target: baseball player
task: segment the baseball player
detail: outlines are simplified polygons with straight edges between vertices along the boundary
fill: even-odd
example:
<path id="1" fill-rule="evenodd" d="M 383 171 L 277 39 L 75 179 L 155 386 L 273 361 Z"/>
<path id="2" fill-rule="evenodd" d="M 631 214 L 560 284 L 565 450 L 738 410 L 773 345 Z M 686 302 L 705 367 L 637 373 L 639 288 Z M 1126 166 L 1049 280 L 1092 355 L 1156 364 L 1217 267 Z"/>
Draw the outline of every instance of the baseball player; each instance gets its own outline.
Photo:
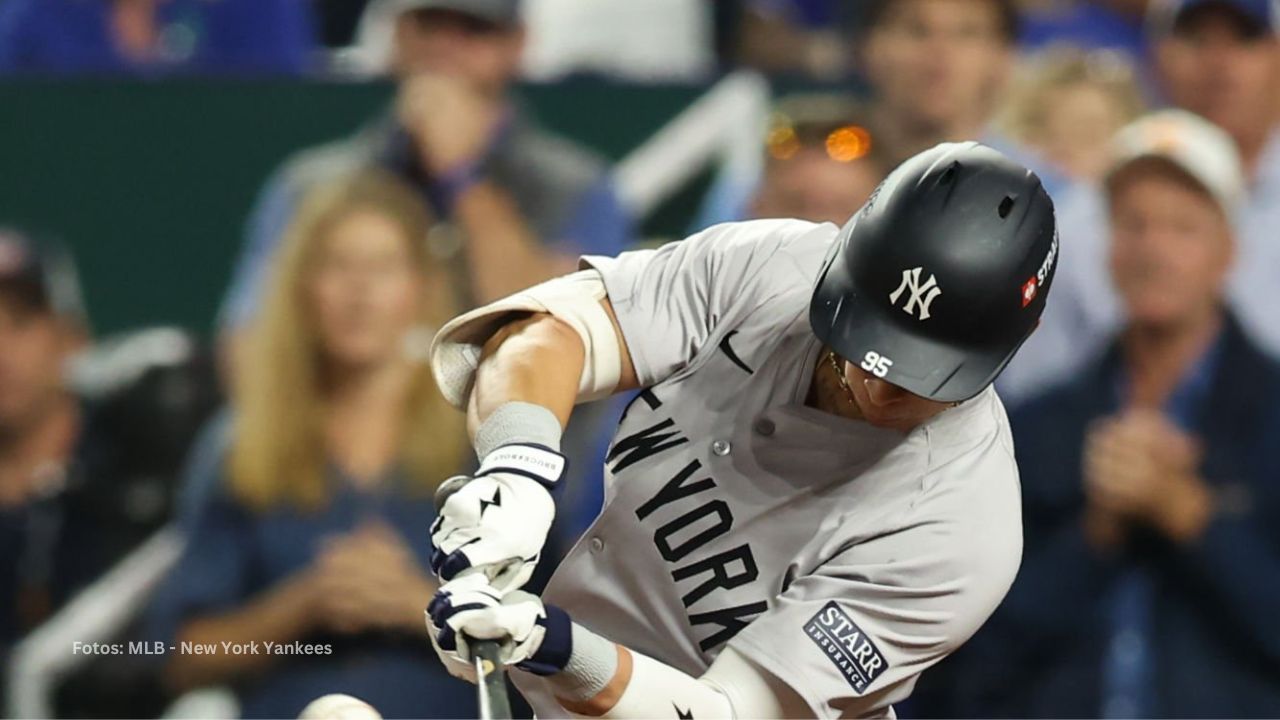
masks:
<path id="1" fill-rule="evenodd" d="M 499 639 L 518 686 L 540 718 L 893 717 L 892 704 L 909 696 L 919 674 L 965 642 L 996 608 L 1015 576 L 1021 553 L 1019 485 L 1007 419 L 991 383 L 1037 324 L 1052 281 L 1057 250 L 1053 204 L 1035 175 L 985 146 L 943 144 L 903 163 L 843 229 L 786 219 L 722 225 L 663 248 L 583 259 L 584 270 L 464 315 L 442 329 L 433 348 L 432 362 L 446 396 L 468 412 L 481 465 L 473 478 L 447 500 L 433 529 L 435 571 L 446 581 L 427 610 L 438 652 L 456 674 L 466 676 L 467 638 Z M 556 571 L 541 599 L 517 589 L 531 573 L 554 513 L 553 494 L 566 466 L 557 439 L 575 403 L 637 389 L 608 453 L 606 501 L 602 513 Z"/>

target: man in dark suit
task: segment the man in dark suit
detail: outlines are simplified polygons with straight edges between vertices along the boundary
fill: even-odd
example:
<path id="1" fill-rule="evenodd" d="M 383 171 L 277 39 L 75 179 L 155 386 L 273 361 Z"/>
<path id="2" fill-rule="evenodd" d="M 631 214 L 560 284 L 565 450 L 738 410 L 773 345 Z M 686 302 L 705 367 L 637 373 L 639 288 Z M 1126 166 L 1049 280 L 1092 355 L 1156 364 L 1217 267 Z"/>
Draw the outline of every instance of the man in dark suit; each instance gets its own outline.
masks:
<path id="1" fill-rule="evenodd" d="M 1128 319 L 1107 352 L 1069 383 L 1021 406 L 1011 417 L 1024 494 L 1025 551 L 1022 569 L 1002 608 L 944 675 L 945 687 L 926 688 L 923 712 L 963 716 L 1083 717 L 1280 717 L 1280 434 L 1280 368 L 1242 331 L 1222 297 L 1233 254 L 1232 207 L 1243 198 L 1244 182 L 1237 151 L 1225 132 L 1188 112 L 1168 111 L 1139 120 L 1118 137 L 1119 157 L 1106 182 L 1112 228 L 1111 271 Z"/>

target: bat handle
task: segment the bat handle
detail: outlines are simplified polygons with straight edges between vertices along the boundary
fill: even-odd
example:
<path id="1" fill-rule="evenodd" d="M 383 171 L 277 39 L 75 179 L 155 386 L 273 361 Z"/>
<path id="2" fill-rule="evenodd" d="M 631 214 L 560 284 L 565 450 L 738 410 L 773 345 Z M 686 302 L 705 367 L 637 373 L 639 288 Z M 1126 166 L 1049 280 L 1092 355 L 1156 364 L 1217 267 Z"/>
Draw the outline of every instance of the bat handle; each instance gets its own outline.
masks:
<path id="1" fill-rule="evenodd" d="M 479 695 L 479 717 L 483 720 L 508 720 L 513 717 L 507 692 L 503 667 L 500 658 L 498 642 L 491 640 L 469 640 L 468 644 L 471 652 L 471 661 L 476 672 Z"/>

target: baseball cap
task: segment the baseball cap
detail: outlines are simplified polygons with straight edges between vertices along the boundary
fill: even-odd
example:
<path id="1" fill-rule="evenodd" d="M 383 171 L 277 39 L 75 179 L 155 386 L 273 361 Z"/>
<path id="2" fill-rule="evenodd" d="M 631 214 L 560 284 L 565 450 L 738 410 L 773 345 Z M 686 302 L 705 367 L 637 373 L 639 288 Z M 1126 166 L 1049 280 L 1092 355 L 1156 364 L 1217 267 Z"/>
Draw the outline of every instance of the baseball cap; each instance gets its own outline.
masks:
<path id="1" fill-rule="evenodd" d="M 69 255 L 59 246 L 50 242 L 38 243 L 17 230 L 0 227 L 0 290 L 30 308 L 46 311 L 84 323 L 87 319 L 74 263 Z"/>
<path id="2" fill-rule="evenodd" d="M 520 0 L 392 0 L 391 4 L 396 14 L 418 10 L 444 10 L 463 14 L 498 26 L 509 27 L 518 24 L 520 16 Z"/>
<path id="3" fill-rule="evenodd" d="M 391 71 L 396 23 L 406 13 L 421 10 L 438 10 L 460 13 L 500 29 L 512 29 L 520 23 L 521 0 L 371 0 L 361 15 L 352 46 L 338 51 L 334 59 L 337 70 L 359 76 L 381 76 Z"/>
<path id="4" fill-rule="evenodd" d="M 1194 11 L 1208 7 L 1218 7 L 1234 13 L 1250 26 L 1252 34 L 1259 36 L 1280 30 L 1280 0 L 1152 0 L 1150 7 L 1150 28 L 1157 35 L 1169 35 L 1178 29 L 1178 25 Z"/>
<path id="5" fill-rule="evenodd" d="M 1144 116 L 1120 130 L 1113 141 L 1113 163 L 1107 175 L 1108 184 L 1117 173 L 1140 159 L 1160 158 L 1179 168 L 1200 185 L 1216 200 L 1228 218 L 1233 221 L 1244 199 L 1246 184 L 1241 160 L 1235 143 L 1224 130 L 1195 114 L 1181 110 L 1164 110 Z"/>

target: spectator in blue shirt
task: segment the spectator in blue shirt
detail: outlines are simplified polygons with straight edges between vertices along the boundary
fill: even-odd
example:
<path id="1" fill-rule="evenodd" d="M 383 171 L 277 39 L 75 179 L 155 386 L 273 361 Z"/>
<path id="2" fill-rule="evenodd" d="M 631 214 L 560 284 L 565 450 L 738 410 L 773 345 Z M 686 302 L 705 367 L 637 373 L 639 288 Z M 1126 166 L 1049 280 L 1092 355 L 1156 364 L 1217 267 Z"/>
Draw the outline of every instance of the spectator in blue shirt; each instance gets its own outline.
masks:
<path id="1" fill-rule="evenodd" d="M 392 62 L 401 84 L 394 109 L 351 138 L 305 151 L 285 163 L 264 186 L 249 223 L 246 241 L 222 310 L 221 323 L 229 344 L 258 311 L 263 280 L 300 196 L 318 182 L 358 168 L 385 168 L 413 185 L 444 222 L 431 234 L 430 250 L 454 276 L 458 305 L 469 309 L 575 269 L 581 254 L 616 255 L 631 239 L 631 221 L 614 192 L 603 160 L 580 146 L 538 127 L 511 94 L 525 40 L 518 0 L 400 0 Z M 565 451 L 573 460 L 564 508 L 582 508 L 563 513 L 565 543 L 592 520 L 599 505 L 603 453 L 620 405 L 599 402 L 576 416 L 566 430 Z"/>
<path id="2" fill-rule="evenodd" d="M 1275 357 L 1280 357 L 1280 306 L 1257 290 L 1280 286 L 1280 241 L 1275 230 L 1280 224 L 1280 70 L 1280 4 L 1267 0 L 1176 0 L 1168 4 L 1168 14 L 1153 17 L 1152 27 L 1156 34 L 1157 67 L 1162 88 L 1173 106 L 1194 112 L 1214 122 L 1228 132 L 1238 145 L 1248 182 L 1248 196 L 1239 209 L 1241 230 L 1236 263 L 1227 292 L 1247 331 Z"/>
<path id="3" fill-rule="evenodd" d="M 462 467 L 466 450 L 463 416 L 446 405 L 423 358 L 430 331 L 453 313 L 447 273 L 430 259 L 425 243 L 429 218 L 414 190 L 386 173 L 368 173 L 321 186 L 305 199 L 276 263 L 262 316 L 243 346 L 244 360 L 235 378 L 233 412 L 219 463 L 193 462 L 218 476 L 191 478 L 194 493 L 212 490 L 189 508 L 187 548 L 157 596 L 154 613 L 162 637 L 214 648 L 209 654 L 169 653 L 167 675 L 177 689 L 228 682 L 236 689 L 244 717 L 295 717 L 311 700 L 329 693 L 349 693 L 372 703 L 390 717 L 463 717 L 472 711 L 475 696 L 467 685 L 453 680 L 435 658 L 423 626 L 423 611 L 436 587 L 428 569 L 433 487 Z M 257 652 L 227 652 L 223 641 L 255 647 Z"/>
<path id="4" fill-rule="evenodd" d="M 861 6 L 862 28 L 856 38 L 860 64 L 872 91 L 871 117 L 895 163 L 942 142 L 978 140 L 1015 157 L 1036 170 L 1052 193 L 1057 181 L 1052 171 L 995 129 L 991 123 L 1013 67 L 1018 24 L 1017 8 L 1012 0 L 868 0 Z"/>
<path id="5" fill-rule="evenodd" d="M 310 68 L 315 45 L 311 3 L 304 0 L 6 0 L 0 3 L 0 73 L 51 75 L 113 75 L 146 76 L 177 73 L 210 75 L 299 74 Z"/>
<path id="6" fill-rule="evenodd" d="M 1071 381 L 1026 403 L 1010 415 L 1024 492 L 1025 553 L 1019 577 L 991 622 L 943 674 L 953 691 L 947 714 L 1005 717 L 1275 717 L 1280 715 L 1280 454 L 1274 433 L 1280 420 L 1280 367 L 1257 348 L 1224 305 L 1224 291 L 1233 251 L 1233 207 L 1244 189 L 1240 163 L 1229 135 L 1191 114 L 1169 111 L 1146 118 L 1121 133 L 1121 157 L 1105 183 L 1112 229 L 1110 265 L 1128 320 L 1105 354 Z"/>

